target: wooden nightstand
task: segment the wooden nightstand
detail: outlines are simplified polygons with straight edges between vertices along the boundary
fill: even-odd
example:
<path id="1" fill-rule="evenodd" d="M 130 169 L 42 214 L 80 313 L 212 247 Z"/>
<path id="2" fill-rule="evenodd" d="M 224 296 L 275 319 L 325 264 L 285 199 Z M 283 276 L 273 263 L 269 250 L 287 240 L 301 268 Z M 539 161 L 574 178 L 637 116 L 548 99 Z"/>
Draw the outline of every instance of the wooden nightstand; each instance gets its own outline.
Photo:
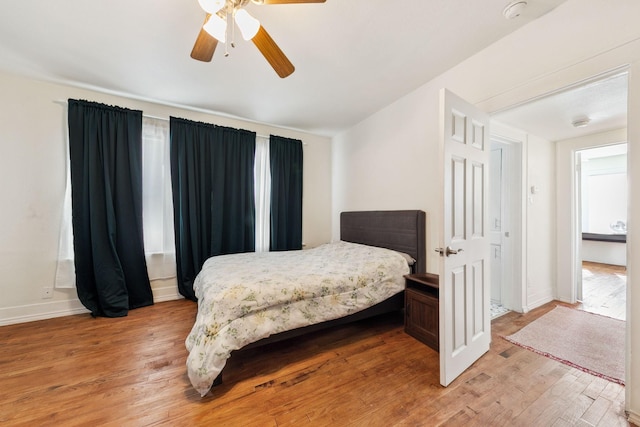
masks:
<path id="1" fill-rule="evenodd" d="M 439 280 L 438 275 L 427 273 L 405 275 L 405 319 L 404 326 L 405 332 L 437 351 L 439 351 Z"/>

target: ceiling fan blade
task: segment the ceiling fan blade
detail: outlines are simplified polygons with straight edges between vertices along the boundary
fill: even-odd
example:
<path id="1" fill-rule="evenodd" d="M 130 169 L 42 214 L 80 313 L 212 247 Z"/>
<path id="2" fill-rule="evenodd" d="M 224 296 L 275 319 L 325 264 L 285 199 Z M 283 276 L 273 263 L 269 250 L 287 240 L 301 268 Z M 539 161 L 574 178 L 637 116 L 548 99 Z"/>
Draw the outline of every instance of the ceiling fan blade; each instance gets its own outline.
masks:
<path id="1" fill-rule="evenodd" d="M 275 42 L 261 25 L 258 32 L 252 40 L 253 42 L 280 77 L 285 78 L 294 72 L 295 68 Z"/>
<path id="2" fill-rule="evenodd" d="M 263 0 L 261 4 L 286 4 L 305 3 L 323 3 L 327 0 Z"/>
<path id="3" fill-rule="evenodd" d="M 193 48 L 191 52 L 191 57 L 194 59 L 205 62 L 209 62 L 211 61 L 217 45 L 218 41 L 206 31 L 201 26 L 201 28 Z M 207 14 L 204 23 L 206 23 L 211 15 Z"/>

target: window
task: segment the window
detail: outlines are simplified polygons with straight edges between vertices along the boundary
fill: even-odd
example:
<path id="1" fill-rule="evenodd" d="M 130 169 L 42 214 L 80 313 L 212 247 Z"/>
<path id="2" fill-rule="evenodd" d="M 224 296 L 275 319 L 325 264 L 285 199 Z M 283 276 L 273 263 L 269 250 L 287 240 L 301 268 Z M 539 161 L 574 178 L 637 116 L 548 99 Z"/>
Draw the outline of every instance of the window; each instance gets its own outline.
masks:
<path id="1" fill-rule="evenodd" d="M 142 135 L 143 155 L 143 226 L 144 242 L 148 273 L 151 280 L 172 278 L 176 276 L 174 233 L 169 150 L 170 138 L 169 122 L 166 120 L 147 117 L 143 117 Z"/>
<path id="2" fill-rule="evenodd" d="M 256 141 L 254 182 L 255 194 L 255 207 L 256 211 L 255 226 L 255 252 L 265 252 L 269 251 L 270 243 L 270 189 L 271 185 L 269 143 L 269 137 L 257 136 Z"/>
<path id="3" fill-rule="evenodd" d="M 614 145 L 581 151 L 582 219 L 582 233 L 609 234 L 626 234 L 627 212 L 627 161 L 626 144 Z"/>
<path id="4" fill-rule="evenodd" d="M 143 230 L 146 261 L 150 280 L 169 279 L 176 276 L 176 269 L 170 163 L 170 130 L 169 121 L 145 116 L 143 120 L 142 132 L 143 158 Z M 270 182 L 269 137 L 257 136 L 256 141 L 255 168 L 254 172 L 255 186 L 256 221 L 256 252 L 269 251 L 270 237 Z M 59 246 L 58 260 L 54 285 L 57 288 L 75 288 L 75 276 L 71 214 L 71 189 L 69 175 L 69 166 L 67 162 L 67 180 Z M 68 139 L 64 146 L 68 151 Z"/>
<path id="5" fill-rule="evenodd" d="M 69 152 L 68 129 L 65 134 L 64 147 L 66 163 L 66 175 L 65 192 L 63 204 L 63 210 L 61 220 L 59 240 L 58 255 L 54 285 L 55 288 L 74 288 L 76 279 L 75 277 L 74 254 L 72 224 L 71 187 L 71 182 L 69 156 Z M 65 108 L 64 122 L 67 123 L 67 109 Z"/>

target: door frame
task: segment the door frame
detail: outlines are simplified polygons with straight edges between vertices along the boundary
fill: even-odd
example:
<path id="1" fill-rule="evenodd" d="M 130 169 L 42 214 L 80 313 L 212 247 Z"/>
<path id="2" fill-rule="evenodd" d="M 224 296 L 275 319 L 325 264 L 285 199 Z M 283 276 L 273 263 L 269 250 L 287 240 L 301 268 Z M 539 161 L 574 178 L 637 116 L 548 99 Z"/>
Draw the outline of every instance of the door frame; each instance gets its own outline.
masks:
<path id="1" fill-rule="evenodd" d="M 526 217 L 527 213 L 526 180 L 523 172 L 527 170 L 527 159 L 525 155 L 527 144 L 526 133 L 496 121 L 492 119 L 490 140 L 492 145 L 496 143 L 505 149 L 506 159 L 504 171 L 507 176 L 506 180 L 508 184 L 503 190 L 508 193 L 506 198 L 508 202 L 504 210 L 507 216 L 509 236 L 503 252 L 503 270 L 502 275 L 503 283 L 514 283 L 508 289 L 506 303 L 503 298 L 503 305 L 510 310 L 522 313 L 528 311 L 526 275 L 527 267 L 526 258 L 527 252 Z M 505 266 L 510 263 L 510 267 Z"/>
<path id="2" fill-rule="evenodd" d="M 577 302 L 577 285 L 582 276 L 581 259 L 581 220 L 577 217 L 580 213 L 578 189 L 579 180 L 577 176 L 580 172 L 576 170 L 576 152 L 590 148 L 628 142 L 628 132 L 625 128 L 586 136 L 580 139 L 565 141 L 561 144 L 556 146 L 556 163 L 557 167 L 556 182 L 559 196 L 556 213 L 556 218 L 558 226 L 557 247 L 558 255 L 556 299 L 572 304 Z M 631 156 L 631 143 L 628 147 L 628 164 Z M 627 245 L 627 262 L 629 265 L 629 245 Z M 563 194 L 569 196 L 567 202 L 563 202 Z"/>
<path id="3" fill-rule="evenodd" d="M 572 177 L 573 181 L 571 187 L 572 194 L 571 199 L 572 205 L 571 210 L 572 214 L 571 223 L 571 228 L 573 232 L 571 236 L 573 271 L 572 289 L 570 293 L 571 297 L 571 303 L 575 303 L 582 300 L 582 281 L 583 277 L 582 264 L 583 259 L 582 254 L 582 165 L 581 153 L 586 150 L 603 147 L 627 144 L 627 153 L 629 148 L 628 137 L 622 142 L 622 134 L 608 140 L 588 142 L 584 145 L 574 147 L 571 151 L 572 169 L 574 172 Z M 627 181 L 629 174 L 629 159 L 627 154 Z M 619 130 L 610 132 L 610 133 L 619 132 Z M 585 140 L 591 139 L 586 136 Z"/>

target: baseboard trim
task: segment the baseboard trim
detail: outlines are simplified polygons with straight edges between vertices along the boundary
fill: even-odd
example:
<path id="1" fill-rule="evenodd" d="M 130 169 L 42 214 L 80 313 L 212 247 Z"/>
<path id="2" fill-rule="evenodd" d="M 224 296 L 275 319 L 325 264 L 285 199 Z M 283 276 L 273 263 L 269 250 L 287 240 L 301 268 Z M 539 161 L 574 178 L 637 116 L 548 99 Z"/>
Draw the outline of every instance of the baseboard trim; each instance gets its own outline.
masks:
<path id="1" fill-rule="evenodd" d="M 631 411 L 627 411 L 627 418 L 629 422 L 635 425 L 640 426 L 640 414 Z"/>
<path id="2" fill-rule="evenodd" d="M 85 313 L 90 313 L 77 299 L 75 300 L 54 301 L 43 303 L 4 308 L 0 309 L 0 326 L 29 322 Z"/>
<path id="3" fill-rule="evenodd" d="M 23 323 L 42 320 L 73 315 L 90 313 L 77 298 L 69 300 L 55 301 L 3 308 L 0 308 L 0 326 Z M 152 288 L 155 303 L 170 301 L 184 298 L 178 292 L 176 286 L 172 285 L 171 286 Z"/>
<path id="4" fill-rule="evenodd" d="M 177 285 L 173 285 L 162 287 L 152 287 L 154 302 L 163 302 L 185 298 L 178 293 Z"/>
<path id="5" fill-rule="evenodd" d="M 554 296 L 547 296 L 527 304 L 524 308 L 524 312 L 526 313 L 534 309 L 554 300 Z"/>

